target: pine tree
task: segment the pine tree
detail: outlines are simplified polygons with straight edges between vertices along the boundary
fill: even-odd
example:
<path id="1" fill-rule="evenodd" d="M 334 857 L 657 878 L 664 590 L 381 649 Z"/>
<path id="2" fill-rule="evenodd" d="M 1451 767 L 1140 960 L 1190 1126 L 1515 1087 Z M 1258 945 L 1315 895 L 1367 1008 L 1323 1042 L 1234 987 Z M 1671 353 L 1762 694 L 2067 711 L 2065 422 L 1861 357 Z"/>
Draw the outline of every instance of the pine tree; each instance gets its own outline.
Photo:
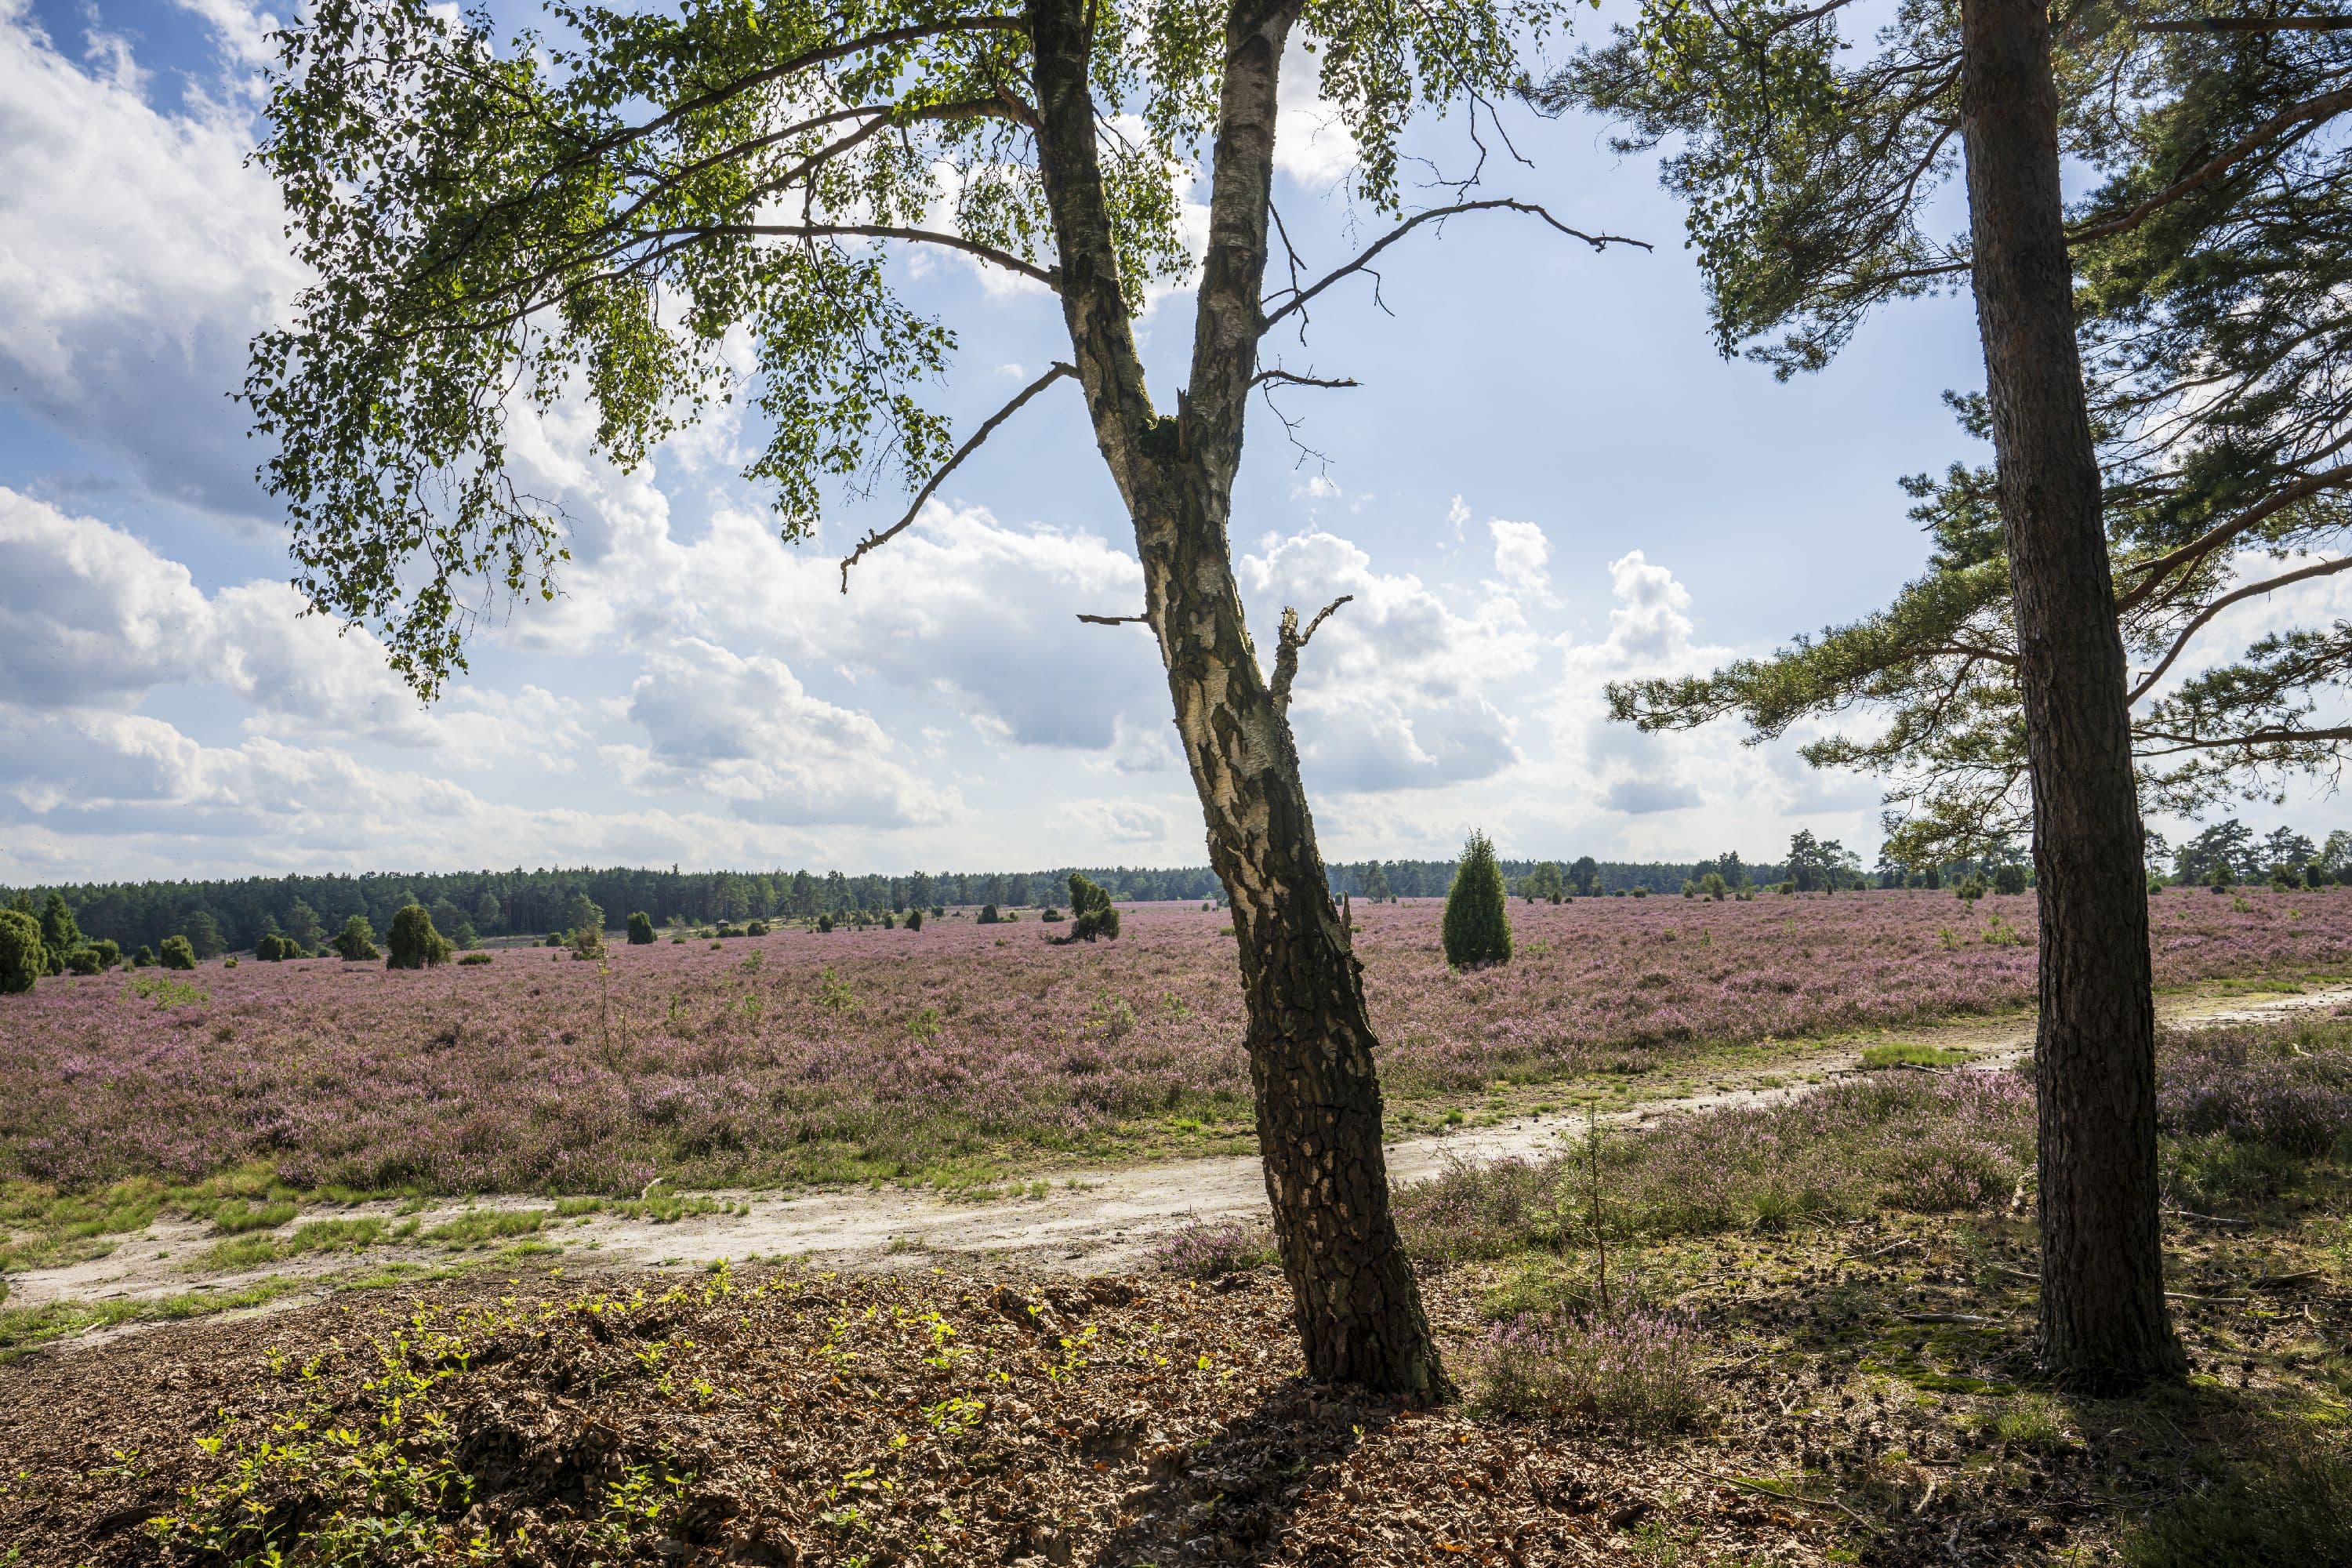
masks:
<path id="1" fill-rule="evenodd" d="M 52 890 L 46 900 L 39 924 L 48 973 L 64 973 L 72 954 L 83 945 L 83 938 L 71 910 L 61 893 Z"/>
<path id="2" fill-rule="evenodd" d="M 294 901 L 288 913 L 285 923 L 286 934 L 304 954 L 316 952 L 325 940 L 325 928 L 318 913 L 308 902 L 299 899 Z"/>
<path id="3" fill-rule="evenodd" d="M 387 968 L 420 969 L 446 963 L 452 953 L 451 944 L 436 931 L 430 913 L 425 907 L 412 903 L 399 910 L 394 917 L 386 941 L 389 951 L 386 960 Z"/>
<path id="4" fill-rule="evenodd" d="M 31 991 L 38 978 L 47 972 L 48 957 L 39 921 L 16 909 L 0 910 L 0 994 L 17 994 Z"/>
<path id="5" fill-rule="evenodd" d="M 1448 963 L 1460 970 L 1507 963 L 1513 948 L 1502 875 L 1490 840 L 1481 832 L 1474 832 L 1469 837 L 1447 898 L 1442 923 L 1443 942 Z"/>

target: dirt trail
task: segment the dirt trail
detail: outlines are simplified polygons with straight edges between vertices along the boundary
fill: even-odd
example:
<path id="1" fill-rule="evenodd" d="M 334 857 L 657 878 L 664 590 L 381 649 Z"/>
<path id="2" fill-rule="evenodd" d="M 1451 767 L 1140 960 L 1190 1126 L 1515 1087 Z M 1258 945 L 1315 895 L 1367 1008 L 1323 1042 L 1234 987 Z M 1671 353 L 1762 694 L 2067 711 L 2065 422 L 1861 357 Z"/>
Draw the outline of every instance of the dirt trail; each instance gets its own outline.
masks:
<path id="1" fill-rule="evenodd" d="M 971 1201 L 889 1188 L 847 1188 L 791 1197 L 750 1191 L 701 1194 L 748 1213 L 691 1215 L 666 1223 L 603 1215 L 551 1221 L 537 1239 L 562 1244 L 561 1266 L 572 1274 L 705 1265 L 712 1259 L 789 1255 L 843 1268 L 923 1267 L 936 1254 L 1084 1272 L 1123 1271 L 1147 1266 L 1153 1245 L 1193 1222 L 1262 1219 L 1266 1210 L 1261 1166 L 1255 1154 L 1177 1160 L 1057 1175 L 1040 1194 Z M 339 1276 L 382 1269 L 386 1264 L 462 1265 L 467 1256 L 427 1247 L 380 1246 L 362 1255 L 307 1256 L 245 1274 L 192 1273 L 188 1265 L 216 1238 L 200 1223 L 167 1220 L 123 1242 L 105 1258 L 11 1277 L 9 1305 L 158 1299 L 201 1288 L 229 1289 L 267 1274 L 315 1279 L 323 1289 Z M 1790 1100 L 1861 1069 L 1860 1047 L 1805 1052 L 1717 1079 L 1706 1091 L 1638 1102 L 1601 1116 L 1608 1126 Z M 1400 1183 L 1427 1178 L 1453 1165 L 1544 1154 L 1584 1129 L 1580 1113 L 1530 1116 L 1392 1142 L 1388 1151 L 1391 1176 Z M 2031 1051 L 2031 1017 L 1991 1023 L 1944 1025 L 1883 1032 L 1877 1039 L 1920 1041 L 1976 1053 L 1960 1071 L 2012 1067 Z M 2159 1000 L 2165 1022 L 2193 1026 L 2274 1017 L 2352 1001 L 2352 985 L 2259 999 L 2200 997 Z M 545 1199 L 503 1197 L 443 1205 L 418 1215 L 426 1229 L 470 1210 L 544 1210 Z M 394 1215 L 390 1204 L 333 1211 L 337 1217 Z"/>

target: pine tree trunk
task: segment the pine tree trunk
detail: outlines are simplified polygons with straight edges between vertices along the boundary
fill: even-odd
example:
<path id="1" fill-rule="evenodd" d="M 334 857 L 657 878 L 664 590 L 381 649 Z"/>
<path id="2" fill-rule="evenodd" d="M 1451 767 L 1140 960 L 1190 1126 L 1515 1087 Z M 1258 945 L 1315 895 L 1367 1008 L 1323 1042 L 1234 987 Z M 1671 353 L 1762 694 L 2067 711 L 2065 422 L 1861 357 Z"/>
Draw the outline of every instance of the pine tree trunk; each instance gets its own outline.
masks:
<path id="1" fill-rule="evenodd" d="M 2125 665 L 2102 520 L 2102 481 L 2085 407 L 2063 220 L 2055 96 L 2044 0 L 1963 0 L 1963 110 L 1977 300 L 2011 572 L 2034 812 L 2034 853 L 2040 900 L 2040 1011 L 2036 1045 L 2042 1254 L 2041 1327 L 2045 1370 L 2075 1387 L 2118 1390 L 2184 1369 L 2163 1299 L 2156 1136 L 2151 975 L 2143 842 L 2130 743 Z"/>
<path id="2" fill-rule="evenodd" d="M 1414 1279 L 1394 1227 L 1381 1133 L 1382 1109 L 1359 968 L 1329 895 L 1283 698 L 1269 687 L 1251 643 L 1232 568 L 1227 526 L 1248 393 L 1256 370 L 1278 70 L 1297 0 L 1243 0 L 1230 9 L 1205 258 L 1197 301 L 1191 384 L 1175 416 L 1159 415 L 1149 400 L 1110 244 L 1086 67 L 1092 8 L 1084 0 L 1029 0 L 1042 163 L 1055 228 L 1063 310 L 1097 443 L 1132 517 L 1145 579 L 1145 616 L 1159 640 L 1182 742 L 1238 939 L 1258 1129 L 1275 1226 L 1309 1376 L 1423 1400 L 1449 1395 Z"/>

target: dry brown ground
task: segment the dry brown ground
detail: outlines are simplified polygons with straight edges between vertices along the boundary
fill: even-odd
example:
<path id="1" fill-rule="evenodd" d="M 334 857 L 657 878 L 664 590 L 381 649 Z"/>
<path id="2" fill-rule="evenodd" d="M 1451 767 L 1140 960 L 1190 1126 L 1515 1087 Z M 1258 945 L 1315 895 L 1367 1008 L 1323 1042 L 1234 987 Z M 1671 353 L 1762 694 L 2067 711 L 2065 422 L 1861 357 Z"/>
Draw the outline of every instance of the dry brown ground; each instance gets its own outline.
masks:
<path id="1" fill-rule="evenodd" d="M 1710 1415 L 1692 1434 L 1647 1438 L 1562 1410 L 1532 1419 L 1484 1416 L 1471 1405 L 1419 1412 L 1299 1383 L 1280 1277 L 1267 1268 L 1204 1285 L 1160 1278 L 982 1279 L 934 1271 L 854 1278 L 793 1268 L 578 1282 L 550 1272 L 362 1292 L 258 1319 L 210 1321 L 37 1354 L 0 1371 L 0 1561 L 94 1567 L 233 1561 L 302 1531 L 369 1562 L 941 1563 L 1727 1563 L 1978 1564 L 2100 1561 L 2134 1520 L 2295 1429 L 2340 1399 L 2352 1298 L 2337 1266 L 2207 1227 L 2176 1234 L 2184 1331 L 2201 1373 L 2191 1385 L 2129 1403 L 2067 1403 L 2030 1388 L 2031 1283 L 2013 1278 L 2024 1229 L 1908 1220 L 1696 1242 L 1646 1256 L 1647 1289 L 1696 1315 L 1711 1344 Z M 1460 1366 L 1498 1272 L 1464 1268 L 1431 1278 L 1430 1300 Z"/>

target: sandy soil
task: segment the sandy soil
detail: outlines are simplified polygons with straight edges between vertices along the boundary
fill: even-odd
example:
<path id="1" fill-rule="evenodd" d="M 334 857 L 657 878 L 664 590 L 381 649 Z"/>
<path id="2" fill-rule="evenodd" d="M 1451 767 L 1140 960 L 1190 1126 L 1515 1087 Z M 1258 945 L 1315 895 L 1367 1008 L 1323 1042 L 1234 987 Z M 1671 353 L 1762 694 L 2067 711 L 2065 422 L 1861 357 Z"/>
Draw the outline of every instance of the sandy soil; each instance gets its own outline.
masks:
<path id="1" fill-rule="evenodd" d="M 1261 1219 L 1266 1212 L 1261 1165 L 1253 1154 L 1180 1160 L 1056 1174 L 1048 1184 L 979 1201 L 880 1186 L 790 1195 L 748 1191 L 699 1194 L 750 1212 L 688 1215 L 666 1223 L 603 1215 L 551 1221 L 538 1239 L 562 1246 L 565 1273 L 702 1267 L 714 1259 L 789 1256 L 846 1269 L 923 1268 L 938 1255 L 1088 1274 L 1138 1270 L 1165 1237 L 1194 1222 Z M 471 1255 L 423 1247 L 378 1246 L 362 1254 L 308 1255 L 249 1273 L 203 1272 L 191 1265 L 215 1239 L 205 1224 L 168 1219 L 122 1241 L 105 1258 L 10 1278 L 9 1305 L 168 1297 L 203 1287 L 228 1289 L 266 1275 L 317 1279 L 322 1291 L 339 1278 L 401 1263 L 461 1267 Z M 1860 1070 L 1862 1040 L 1848 1047 L 1804 1052 L 1712 1080 L 1703 1089 L 1601 1113 L 1602 1125 L 1622 1125 L 1790 1100 Z M 1394 1142 L 1388 1150 L 1391 1176 L 1401 1183 L 1429 1177 L 1454 1164 L 1542 1155 L 1585 1130 L 1584 1114 L 1523 1117 Z M 2160 998 L 2158 1014 L 2168 1023 L 2191 1026 L 2269 1018 L 2352 1001 L 2352 985 L 2284 995 Z M 2031 1052 L 2032 1022 L 2027 1017 L 1889 1032 L 1877 1039 L 1914 1041 L 1977 1053 L 1961 1071 L 2012 1067 Z M 501 1195 L 440 1205 L 419 1214 L 426 1229 L 471 1209 L 541 1210 L 546 1199 Z M 302 1219 L 394 1215 L 392 1204 L 304 1213 Z M 307 1299 L 299 1294 L 278 1299 L 279 1309 Z"/>

